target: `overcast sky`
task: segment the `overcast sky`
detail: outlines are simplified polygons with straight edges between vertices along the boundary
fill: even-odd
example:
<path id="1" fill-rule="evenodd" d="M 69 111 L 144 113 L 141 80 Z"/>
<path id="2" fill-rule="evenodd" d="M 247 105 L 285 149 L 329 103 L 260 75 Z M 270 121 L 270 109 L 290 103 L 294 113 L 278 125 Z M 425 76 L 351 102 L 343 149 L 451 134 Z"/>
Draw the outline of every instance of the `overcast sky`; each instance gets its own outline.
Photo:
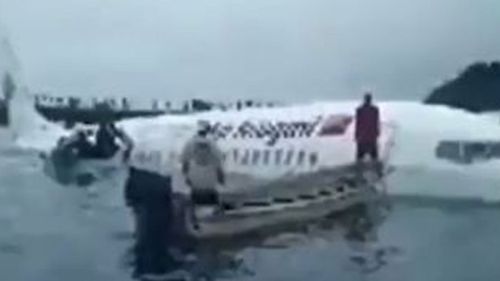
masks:
<path id="1" fill-rule="evenodd" d="M 500 59 L 500 0 L 225 0 L 0 0 L 0 23 L 8 30 L 12 43 L 22 64 L 27 83 L 33 91 L 47 91 L 61 95 L 73 94 L 91 96 L 114 95 L 172 98 L 181 96 L 218 98 L 241 97 L 287 100 L 335 99 L 358 98 L 363 90 L 371 88 L 380 99 L 421 99 L 441 81 L 452 77 L 461 69 L 473 61 Z"/>

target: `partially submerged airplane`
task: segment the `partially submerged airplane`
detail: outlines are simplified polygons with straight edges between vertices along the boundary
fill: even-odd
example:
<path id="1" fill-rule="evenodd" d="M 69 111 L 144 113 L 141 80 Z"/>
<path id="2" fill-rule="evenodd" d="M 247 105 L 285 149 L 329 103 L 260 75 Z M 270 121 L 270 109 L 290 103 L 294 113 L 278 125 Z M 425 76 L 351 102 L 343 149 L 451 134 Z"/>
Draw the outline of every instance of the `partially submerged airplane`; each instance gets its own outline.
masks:
<path id="1" fill-rule="evenodd" d="M 214 215 L 206 215 L 205 235 L 221 235 L 250 230 L 244 227 L 253 224 L 240 218 L 256 218 L 255 212 L 266 215 L 252 228 L 277 221 L 287 221 L 310 215 L 310 210 L 315 209 L 330 212 L 337 210 L 348 193 L 360 195 L 358 191 L 382 184 L 379 179 L 367 173 L 368 180 L 359 180 L 353 168 L 355 151 L 353 114 L 357 103 L 347 102 L 327 102 L 294 106 L 222 112 L 216 111 L 184 116 L 165 116 L 149 119 L 144 118 L 126 121 L 118 124 L 133 141 L 134 145 L 128 165 L 122 161 L 123 148 L 112 160 L 78 159 L 70 163 L 59 164 L 50 157 L 45 158 L 46 173 L 60 183 L 69 184 L 97 184 L 130 166 L 159 175 L 173 176 L 173 185 L 176 193 L 185 194 L 190 193 L 182 176 L 179 155 L 184 145 L 196 132 L 198 121 L 205 121 L 211 124 L 211 137 L 215 139 L 224 153 L 227 182 L 220 190 L 223 196 L 233 201 L 222 220 Z M 465 140 L 494 139 L 500 132 L 495 124 L 476 115 L 440 106 L 429 106 L 411 102 L 385 102 L 379 104 L 382 112 L 382 134 L 379 141 L 381 158 L 385 176 L 391 166 L 400 167 L 410 166 L 440 169 L 455 169 L 462 173 L 464 167 L 442 159 L 435 152 L 442 142 L 451 138 Z M 495 196 L 490 189 L 462 189 L 449 194 L 480 198 Z M 288 207 L 303 213 L 288 216 L 294 212 L 280 212 Z M 440 189 L 435 189 L 430 196 L 442 196 Z M 351 196 L 353 204 L 364 196 Z M 403 190 L 390 190 L 404 194 L 410 192 Z M 63 182 L 59 175 L 66 177 Z M 343 188 L 350 185 L 356 188 Z"/>
<path id="2" fill-rule="evenodd" d="M 331 103 L 331 110 L 323 106 L 319 109 L 309 105 L 267 109 L 258 109 L 234 112 L 211 112 L 186 116 L 166 116 L 150 119 L 137 119 L 123 122 L 119 125 L 133 141 L 133 148 L 129 165 L 141 169 L 163 175 L 175 174 L 180 171 L 179 155 L 183 146 L 196 132 L 197 125 L 201 120 L 211 124 L 211 137 L 216 140 L 224 154 L 226 172 L 229 174 L 228 188 L 235 190 L 245 190 L 279 178 L 288 178 L 299 175 L 309 175 L 330 169 L 334 170 L 353 163 L 355 152 L 353 117 L 351 112 L 335 108 L 335 103 Z M 92 172 L 90 167 L 99 165 L 118 166 L 120 154 L 117 154 L 113 159 L 75 159 L 72 176 L 67 183 L 75 182 L 89 168 L 88 174 Z M 386 163 L 390 158 L 390 153 L 394 143 L 395 123 L 391 120 L 383 120 L 380 147 L 382 162 Z M 70 169 L 71 164 L 56 168 Z M 101 179 L 97 173 L 95 179 Z M 58 178 L 51 175 L 55 179 L 60 182 Z"/>
<path id="3" fill-rule="evenodd" d="M 352 111 L 339 108 L 333 103 L 327 107 L 299 106 L 247 109 L 240 111 L 215 111 L 185 116 L 165 116 L 148 119 L 142 118 L 123 122 L 118 125 L 128 134 L 134 145 L 129 161 L 123 161 L 123 155 L 128 148 L 121 149 L 111 159 L 81 159 L 75 156 L 61 137 L 72 138 L 72 133 L 39 117 L 32 108 L 33 102 L 26 89 L 19 84 L 20 75 L 13 75 L 15 87 L 7 102 L 9 107 L 8 138 L 13 138 L 16 146 L 27 150 L 43 151 L 44 172 L 59 184 L 96 185 L 116 176 L 120 172 L 127 172 L 129 166 L 161 176 L 172 176 L 175 193 L 184 194 L 190 193 L 180 172 L 179 153 L 183 145 L 195 132 L 199 120 L 209 121 L 213 128 L 211 136 L 216 139 L 225 156 L 226 185 L 221 188 L 222 197 L 235 198 L 222 219 L 211 213 L 202 216 L 202 228 L 207 232 L 194 234 L 204 236 L 235 233 L 250 230 L 237 225 L 254 228 L 277 221 L 285 221 L 309 216 L 308 210 L 313 206 L 322 212 L 338 209 L 343 204 L 336 204 L 350 199 L 361 184 L 353 180 L 352 165 L 354 154 Z M 381 141 L 381 154 L 384 162 L 388 161 L 392 138 L 392 129 L 388 120 L 384 120 Z M 14 66 L 4 64 L 3 54 L 10 58 L 16 57 L 0 48 L 1 59 L 0 74 L 2 78 L 9 73 L 19 74 Z M 231 229 L 223 227 L 229 220 L 241 222 L 249 216 L 260 217 L 259 223 L 231 223 Z M 292 216 L 281 215 L 283 210 L 299 212 Z"/>
<path id="4" fill-rule="evenodd" d="M 187 195 L 190 191 L 181 173 L 180 152 L 187 141 L 195 134 L 200 121 L 208 122 L 211 128 L 210 137 L 216 141 L 224 155 L 224 167 L 227 179 L 225 186 L 220 187 L 220 192 L 226 207 L 223 215 L 216 215 L 205 209 L 201 213 L 202 233 L 189 229 L 191 234 L 200 238 L 232 235 L 246 232 L 276 223 L 300 220 L 325 215 L 363 201 L 369 197 L 369 189 L 380 183 L 381 178 L 376 176 L 373 169 L 366 169 L 365 176 L 360 177 L 354 166 L 355 149 L 353 116 L 351 111 L 337 107 L 334 102 L 328 106 L 317 107 L 308 105 L 223 112 L 218 111 L 182 116 L 166 116 L 150 119 L 138 119 L 126 121 L 118 124 L 131 140 L 125 140 L 123 148 L 110 159 L 79 159 L 73 156 L 63 140 L 44 158 L 44 169 L 47 175 L 62 184 L 92 185 L 130 167 L 165 177 L 172 176 L 174 192 Z M 382 165 L 386 174 L 394 142 L 395 125 L 391 120 L 383 119 L 381 123 L 380 152 Z M 125 163 L 122 156 L 131 146 L 132 142 L 133 146 L 129 160 Z"/>

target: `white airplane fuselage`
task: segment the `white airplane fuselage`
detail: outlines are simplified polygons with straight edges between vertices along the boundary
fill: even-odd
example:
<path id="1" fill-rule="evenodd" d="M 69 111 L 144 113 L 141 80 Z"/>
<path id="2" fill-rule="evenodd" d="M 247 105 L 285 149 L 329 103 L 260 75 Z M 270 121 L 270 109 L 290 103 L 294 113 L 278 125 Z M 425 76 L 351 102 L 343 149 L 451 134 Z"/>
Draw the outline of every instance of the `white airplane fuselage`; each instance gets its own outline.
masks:
<path id="1" fill-rule="evenodd" d="M 124 122 L 120 124 L 135 142 L 130 161 L 130 166 L 164 175 L 174 175 L 174 186 L 182 190 L 186 188 L 180 175 L 180 164 L 179 155 L 184 145 L 196 132 L 198 121 L 207 121 L 211 124 L 212 130 L 210 135 L 217 143 L 224 155 L 224 170 L 228 176 L 227 189 L 245 189 L 281 179 L 317 173 L 324 170 L 331 170 L 351 164 L 355 161 L 354 121 L 352 110 L 336 108 L 334 104 L 319 106 L 297 106 L 225 112 L 209 112 L 186 116 L 165 116 L 153 119 L 139 119 Z M 382 160 L 387 164 L 394 141 L 395 126 L 391 120 L 381 119 L 381 135 L 379 139 L 379 152 Z"/>

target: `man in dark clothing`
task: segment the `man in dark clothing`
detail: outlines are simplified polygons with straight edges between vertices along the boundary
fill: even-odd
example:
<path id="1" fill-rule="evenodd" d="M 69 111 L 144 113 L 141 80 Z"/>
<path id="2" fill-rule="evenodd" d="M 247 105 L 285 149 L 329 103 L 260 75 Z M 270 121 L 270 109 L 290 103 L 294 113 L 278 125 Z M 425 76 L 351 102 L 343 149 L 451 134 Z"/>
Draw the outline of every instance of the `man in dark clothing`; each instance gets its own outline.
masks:
<path id="1" fill-rule="evenodd" d="M 134 277 L 140 277 L 145 280 L 147 276 L 160 276 L 176 270 L 180 267 L 179 261 L 175 260 L 169 251 L 174 245 L 172 239 L 174 233 L 172 195 L 172 181 L 170 176 L 165 176 L 132 167 L 130 167 L 128 177 L 125 188 L 125 198 L 127 205 L 133 209 L 136 220 L 136 243 L 134 249 Z"/>
<path id="2" fill-rule="evenodd" d="M 115 141 L 116 135 L 116 129 L 112 124 L 103 122 L 99 126 L 98 130 L 96 134 L 96 156 L 100 158 L 108 158 L 113 156 L 118 149 L 118 147 Z"/>
<path id="3" fill-rule="evenodd" d="M 86 133 L 83 129 L 77 129 L 74 135 L 69 138 L 63 138 L 59 139 L 58 144 L 58 148 L 66 148 L 63 150 L 71 153 L 71 154 L 80 158 L 92 158 L 94 154 L 94 149 L 92 143 L 90 142 Z"/>
<path id="4" fill-rule="evenodd" d="M 74 148 L 76 148 L 79 157 L 82 158 L 91 158 L 94 156 L 92 143 L 89 141 L 87 136 L 85 132 L 84 131 L 80 131 L 78 132 L 77 133 L 77 138 L 74 144 Z"/>
<path id="5" fill-rule="evenodd" d="M 372 97 L 370 93 L 367 93 L 364 98 L 364 102 L 356 111 L 356 116 L 355 137 L 357 145 L 356 160 L 360 163 L 366 155 L 369 155 L 372 161 L 378 161 L 378 139 L 380 132 L 380 128 L 379 111 L 378 107 L 372 104 Z"/>

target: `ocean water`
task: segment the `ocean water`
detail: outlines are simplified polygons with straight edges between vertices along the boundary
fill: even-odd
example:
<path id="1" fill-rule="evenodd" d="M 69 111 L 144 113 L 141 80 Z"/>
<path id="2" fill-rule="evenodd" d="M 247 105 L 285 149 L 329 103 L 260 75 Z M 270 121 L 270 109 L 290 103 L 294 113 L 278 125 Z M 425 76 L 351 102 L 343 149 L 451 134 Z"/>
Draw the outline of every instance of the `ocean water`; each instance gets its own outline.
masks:
<path id="1" fill-rule="evenodd" d="M 206 257 L 206 270 L 214 280 L 391 280 L 397 281 L 414 280 L 442 280 L 446 281 L 475 280 L 500 280 L 500 239 L 500 210 L 496 205 L 472 200 L 442 197 L 435 199 L 423 196 L 402 195 L 389 197 L 385 204 L 374 204 L 366 208 L 350 210 L 333 218 L 305 226 L 299 231 L 277 233 L 258 246 L 253 245 L 214 249 Z M 108 183 L 92 191 L 61 187 L 53 183 L 40 172 L 41 168 L 35 154 L 3 149 L 0 160 L 0 280 L 16 281 L 103 280 L 132 280 L 131 269 L 126 262 L 133 240 L 128 234 L 131 228 L 130 216 L 122 201 L 120 181 Z M 448 185 L 472 185 L 476 188 L 487 188 L 500 182 L 493 179 L 473 179 L 466 181 L 467 177 L 423 170 L 397 171 L 389 180 L 388 189 L 418 188 L 439 190 Z"/>

